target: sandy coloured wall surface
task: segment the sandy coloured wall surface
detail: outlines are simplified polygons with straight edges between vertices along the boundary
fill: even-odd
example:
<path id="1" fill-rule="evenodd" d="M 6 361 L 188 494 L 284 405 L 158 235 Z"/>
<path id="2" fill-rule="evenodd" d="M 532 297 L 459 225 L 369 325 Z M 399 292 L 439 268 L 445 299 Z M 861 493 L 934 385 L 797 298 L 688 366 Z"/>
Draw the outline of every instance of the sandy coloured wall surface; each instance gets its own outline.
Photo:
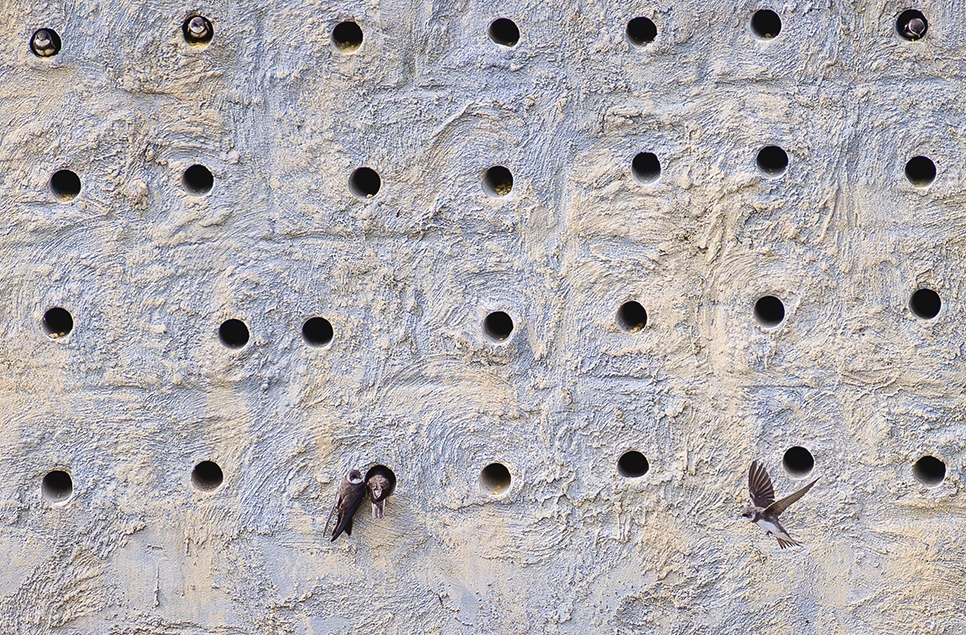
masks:
<path id="1" fill-rule="evenodd" d="M 179 3 L 0 0 L 0 257 L 0 633 L 144 635 L 378 633 L 963 633 L 964 265 L 966 155 L 962 9 L 954 1 L 919 3 L 929 30 L 913 42 L 896 32 L 899 2 L 787 2 L 771 5 L 782 21 L 776 38 L 751 28 L 757 3 L 538 1 Z M 399 482 L 381 521 L 361 507 L 352 537 L 329 542 L 324 521 L 344 471 L 389 465 Z M 818 476 L 816 488 L 781 517 L 801 547 L 784 550 L 740 515 L 751 460 L 767 465 L 780 497 Z M 189 45 L 181 25 L 194 14 L 208 18 L 215 32 L 208 44 Z M 203 460 L 218 463 L 224 479 L 216 489 L 198 489 L 191 470 Z M 361 27 L 362 47 L 343 51 L 332 42 L 334 28 L 345 20 Z M 491 41 L 487 28 L 500 16 L 514 21 L 521 35 L 513 47 Z M 513 320 L 509 338 L 496 342 L 482 330 L 487 315 L 501 310 Z M 381 178 L 374 197 L 349 187 L 352 171 L 367 165 Z M 42 26 L 56 31 L 58 50 L 45 58 L 31 52 L 32 36 Z M 233 318 L 249 329 L 244 346 L 226 347 L 218 327 Z M 491 462 L 505 466 L 513 480 L 500 495 L 480 473 Z M 301 329 L 314 316 L 329 321 L 332 338 L 309 345 Z M 657 35 L 631 42 L 625 30 L 636 16 L 651 19 Z M 628 477 L 620 460 L 630 450 L 647 457 L 647 473 Z M 643 329 L 617 314 L 631 300 L 647 311 Z M 815 467 L 788 471 L 782 460 L 796 446 Z M 767 145 L 783 149 L 788 166 L 755 161 Z M 780 299 L 783 316 L 754 311 L 765 296 Z M 513 179 L 482 185 L 491 166 L 505 166 Z M 643 152 L 660 164 L 636 175 L 632 163 Z M 937 307 L 910 300 L 922 288 L 939 294 Z"/>

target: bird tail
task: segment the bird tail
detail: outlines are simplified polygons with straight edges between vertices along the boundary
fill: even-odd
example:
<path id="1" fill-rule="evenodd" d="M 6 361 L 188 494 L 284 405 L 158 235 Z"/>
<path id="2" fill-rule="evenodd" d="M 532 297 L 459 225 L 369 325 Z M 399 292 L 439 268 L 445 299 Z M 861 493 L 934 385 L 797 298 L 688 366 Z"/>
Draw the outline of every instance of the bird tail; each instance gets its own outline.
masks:
<path id="1" fill-rule="evenodd" d="M 776 536 L 778 543 L 782 549 L 793 546 L 801 546 L 801 543 L 797 542 L 789 537 L 787 540 L 781 537 Z"/>

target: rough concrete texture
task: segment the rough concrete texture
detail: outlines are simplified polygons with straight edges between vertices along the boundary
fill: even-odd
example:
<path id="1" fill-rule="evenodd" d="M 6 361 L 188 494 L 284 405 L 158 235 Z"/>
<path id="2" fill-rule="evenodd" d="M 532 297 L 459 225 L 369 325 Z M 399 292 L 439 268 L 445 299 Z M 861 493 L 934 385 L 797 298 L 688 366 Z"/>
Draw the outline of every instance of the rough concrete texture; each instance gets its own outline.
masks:
<path id="1" fill-rule="evenodd" d="M 796 1 L 770 5 L 783 19 L 778 38 L 759 40 L 749 26 L 756 2 L 445 1 L 249 2 L 28 2 L 0 0 L 0 201 L 4 274 L 0 279 L 0 632 L 37 634 L 600 633 L 964 633 L 964 285 L 964 37 L 966 26 L 957 2 L 923 1 L 930 30 L 920 42 L 902 40 L 895 29 L 898 1 Z M 750 461 L 763 460 L 781 496 L 806 482 L 782 469 L 783 452 L 796 445 L 810 450 L 820 482 L 781 518 L 802 547 L 785 550 L 741 516 Z M 344 470 L 382 463 L 396 471 L 398 487 L 378 522 L 362 507 L 353 536 L 330 543 L 322 525 Z M 189 47 L 180 27 L 193 10 L 210 18 L 216 33 L 208 46 Z M 767 144 L 787 150 L 788 170 L 776 179 L 761 176 L 754 157 Z M 41 494 L 42 477 L 57 468 L 71 474 L 74 494 L 56 505 Z M 365 39 L 357 53 L 344 55 L 330 41 L 335 24 L 357 20 Z M 484 169 L 505 164 L 515 178 L 509 196 L 489 197 L 480 186 Z M 377 170 L 383 186 L 371 200 L 352 196 L 348 176 L 361 165 Z M 659 181 L 644 186 L 631 177 L 631 161 L 638 152 L 654 152 L 663 166 Z M 493 461 L 508 467 L 513 483 L 501 497 L 480 489 L 480 470 Z M 943 305 L 935 320 L 914 317 L 909 296 L 922 286 L 937 290 Z M 516 328 L 503 344 L 487 341 L 480 325 L 495 309 L 508 312 Z M 43 60 L 28 49 L 32 32 L 45 25 L 58 31 L 63 51 Z M 335 331 L 329 347 L 306 346 L 300 328 L 311 316 L 325 316 Z M 220 464 L 225 482 L 212 492 L 192 487 L 191 468 L 204 459 Z M 752 314 L 758 297 L 780 297 L 787 313 L 778 327 L 763 328 Z M 931 488 L 914 479 L 912 465 L 925 454 L 945 461 L 946 478 Z M 490 42 L 486 27 L 501 15 L 517 22 L 522 38 L 513 49 Z M 61 168 L 77 173 L 83 188 L 73 201 L 57 201 L 47 182 Z M 240 350 L 221 345 L 217 327 L 231 317 L 247 322 L 252 340 Z M 185 192 L 181 174 L 194 163 L 209 167 L 215 187 L 202 197 Z M 658 37 L 641 48 L 627 43 L 624 26 L 637 15 L 654 19 Z M 936 181 L 917 188 L 902 173 L 915 154 L 935 161 Z M 646 328 L 625 333 L 614 315 L 631 298 L 647 308 Z M 44 312 L 59 305 L 73 315 L 73 330 L 50 338 L 41 326 Z M 638 479 L 619 475 L 618 458 L 631 448 L 646 455 L 651 469 Z"/>

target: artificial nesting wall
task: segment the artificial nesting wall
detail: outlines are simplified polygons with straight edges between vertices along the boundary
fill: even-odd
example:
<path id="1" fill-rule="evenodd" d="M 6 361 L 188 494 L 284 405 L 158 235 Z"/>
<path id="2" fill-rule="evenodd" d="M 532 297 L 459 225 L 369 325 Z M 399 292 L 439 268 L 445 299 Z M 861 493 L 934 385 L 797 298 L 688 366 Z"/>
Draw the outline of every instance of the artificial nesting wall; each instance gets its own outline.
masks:
<path id="1" fill-rule="evenodd" d="M 439 0 L 225 2 L 0 0 L 0 255 L 0 633 L 110 635 L 653 633 L 963 633 L 964 284 L 966 184 L 965 17 L 952 0 L 827 2 Z M 398 483 L 379 521 L 362 504 L 352 534 L 331 542 L 325 519 L 347 469 L 390 468 Z M 767 466 L 779 497 L 818 477 L 816 488 L 781 516 L 800 546 L 785 549 L 742 516 L 751 461 Z"/>

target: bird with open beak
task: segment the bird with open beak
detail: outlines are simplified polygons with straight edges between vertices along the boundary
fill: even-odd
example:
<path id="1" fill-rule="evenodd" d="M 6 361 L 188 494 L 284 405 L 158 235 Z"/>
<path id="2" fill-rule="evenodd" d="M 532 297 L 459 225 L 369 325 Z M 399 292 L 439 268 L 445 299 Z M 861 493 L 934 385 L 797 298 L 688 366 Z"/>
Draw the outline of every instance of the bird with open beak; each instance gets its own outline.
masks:
<path id="1" fill-rule="evenodd" d="M 367 485 L 369 497 L 372 505 L 372 516 L 375 520 L 383 517 L 385 501 L 393 491 L 394 485 L 387 471 L 377 467 L 370 471 L 366 485 Z"/>
<path id="2" fill-rule="evenodd" d="M 331 540 L 335 541 L 343 531 L 350 537 L 352 532 L 353 517 L 365 496 L 366 492 L 366 486 L 361 472 L 356 469 L 352 469 L 347 472 L 340 484 L 337 495 L 325 524 L 326 530 L 335 512 L 337 518 Z"/>

